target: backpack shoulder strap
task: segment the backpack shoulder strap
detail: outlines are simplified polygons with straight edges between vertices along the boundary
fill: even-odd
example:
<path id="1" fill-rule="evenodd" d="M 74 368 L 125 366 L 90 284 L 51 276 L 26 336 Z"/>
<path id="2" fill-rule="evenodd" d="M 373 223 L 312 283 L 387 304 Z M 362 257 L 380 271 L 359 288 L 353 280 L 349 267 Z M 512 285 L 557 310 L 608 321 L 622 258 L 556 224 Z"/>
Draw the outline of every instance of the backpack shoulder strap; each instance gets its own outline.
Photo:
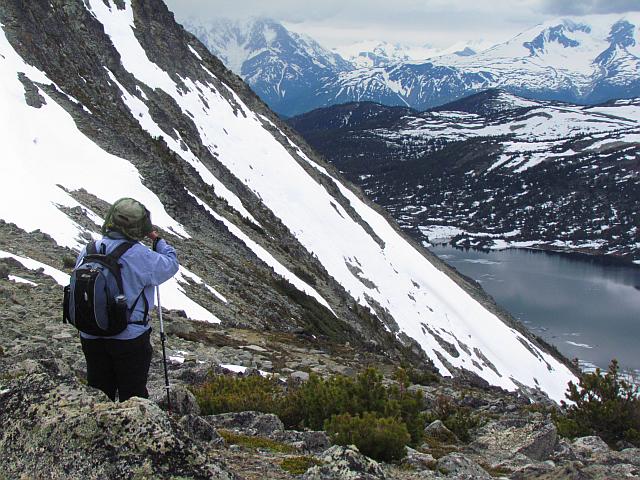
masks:
<path id="1" fill-rule="evenodd" d="M 96 242 L 90 242 L 86 247 L 86 255 L 92 255 L 97 253 Z"/>
<path id="2" fill-rule="evenodd" d="M 117 246 L 108 256 L 116 261 L 118 261 L 122 255 L 128 251 L 135 243 L 136 242 L 123 242 L 123 243 Z"/>
<path id="3" fill-rule="evenodd" d="M 144 304 L 144 320 L 139 321 L 128 322 L 132 324 L 142 325 L 146 326 L 149 321 L 148 315 L 149 309 L 149 302 L 144 292 L 144 287 L 143 289 L 136 299 L 130 310 L 132 313 L 141 297 L 143 298 Z"/>
<path id="4" fill-rule="evenodd" d="M 136 243 L 134 242 L 124 242 L 119 245 L 109 254 L 105 256 L 107 260 L 106 264 L 114 274 L 120 293 L 124 293 L 121 272 L 121 265 L 117 262 L 122 256 L 126 252 Z"/>

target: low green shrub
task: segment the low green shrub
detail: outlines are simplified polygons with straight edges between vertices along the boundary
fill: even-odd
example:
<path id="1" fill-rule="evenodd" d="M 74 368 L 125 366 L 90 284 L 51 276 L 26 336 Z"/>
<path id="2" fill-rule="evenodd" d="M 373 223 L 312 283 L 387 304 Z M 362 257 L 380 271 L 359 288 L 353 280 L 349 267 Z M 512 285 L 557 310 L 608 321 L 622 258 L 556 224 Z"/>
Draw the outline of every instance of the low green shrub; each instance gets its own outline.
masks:
<path id="1" fill-rule="evenodd" d="M 424 417 L 421 412 L 425 406 L 424 397 L 419 391 L 413 392 L 408 389 L 409 382 L 404 371 L 396 372 L 397 383 L 386 387 L 381 373 L 369 367 L 354 378 L 338 375 L 325 378 L 312 374 L 307 382 L 300 385 L 284 385 L 277 380 L 253 376 L 247 377 L 213 376 L 205 384 L 191 388 L 204 415 L 230 412 L 252 410 L 276 414 L 288 428 L 300 429 L 307 428 L 319 430 L 324 429 L 328 420 L 347 414 L 354 420 L 350 422 L 341 417 L 340 435 L 348 435 L 347 425 L 351 425 L 360 431 L 366 427 L 362 425 L 363 418 L 387 419 L 374 428 L 367 424 L 366 428 L 372 428 L 379 435 L 386 435 L 385 446 L 394 441 L 402 442 L 394 449 L 400 451 L 408 444 L 415 446 L 420 444 L 423 437 Z M 397 432 L 396 424 L 401 425 L 408 438 Z"/>
<path id="2" fill-rule="evenodd" d="M 439 419 L 449 430 L 455 434 L 458 439 L 464 442 L 468 442 L 471 438 L 470 431 L 475 428 L 481 425 L 482 419 L 481 415 L 474 414 L 471 408 L 456 405 L 452 398 L 444 395 L 441 395 L 436 398 L 436 402 L 432 410 L 425 418 L 427 424 Z"/>
<path id="3" fill-rule="evenodd" d="M 347 413 L 354 415 L 372 412 L 381 417 L 393 417 L 403 422 L 411 436 L 411 445 L 418 445 L 422 439 L 424 420 L 420 412 L 424 409 L 424 396 L 419 392 L 412 392 L 407 389 L 408 381 L 386 387 L 382 382 L 383 376 L 376 370 L 370 367 L 353 378 L 340 375 L 324 378 L 312 374 L 309 380 L 297 388 L 290 391 L 279 415 L 286 426 L 298 428 L 322 429 L 326 420 L 335 415 Z"/>
<path id="4" fill-rule="evenodd" d="M 411 438 L 404 423 L 393 417 L 380 418 L 374 412 L 366 412 L 360 415 L 353 416 L 347 413 L 333 416 L 325 422 L 325 429 L 335 444 L 342 445 L 355 445 L 365 455 L 375 459 L 388 462 L 400 460 L 406 455 L 405 445 L 409 443 Z"/>
<path id="5" fill-rule="evenodd" d="M 231 412 L 237 412 L 253 410 L 268 413 L 274 413 L 278 411 L 282 396 L 283 390 L 277 379 L 258 376 L 239 377 L 220 375 L 210 376 L 207 382 L 191 389 L 197 400 L 203 415 L 210 415 Z"/>
<path id="6" fill-rule="evenodd" d="M 320 461 L 312 457 L 308 456 L 297 456 L 295 457 L 289 457 L 282 460 L 280 467 L 284 470 L 294 475 L 301 475 L 305 473 L 308 469 L 316 465 L 320 465 L 322 463 Z"/>
<path id="7" fill-rule="evenodd" d="M 577 385 L 570 381 L 566 395 L 567 399 L 573 403 L 562 402 L 563 415 L 556 415 L 554 419 L 560 435 L 572 438 L 591 435 L 599 436 L 612 447 L 621 439 L 640 447 L 640 408 L 639 387 L 631 384 L 620 376 L 618 361 L 612 360 L 607 373 L 603 375 L 599 368 L 593 373 L 582 374 Z"/>
<path id="8" fill-rule="evenodd" d="M 409 365 L 403 365 L 403 367 L 397 370 L 404 370 L 408 379 L 412 384 L 428 386 L 433 385 L 440 383 L 440 377 L 434 371 L 420 369 L 416 369 Z"/>

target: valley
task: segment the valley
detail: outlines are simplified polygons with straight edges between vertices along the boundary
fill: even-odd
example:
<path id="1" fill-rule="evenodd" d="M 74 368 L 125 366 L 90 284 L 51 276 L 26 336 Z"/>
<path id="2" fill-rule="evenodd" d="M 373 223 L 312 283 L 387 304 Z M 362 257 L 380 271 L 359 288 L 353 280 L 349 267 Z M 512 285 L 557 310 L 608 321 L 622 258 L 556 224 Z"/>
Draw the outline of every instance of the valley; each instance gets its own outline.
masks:
<path id="1" fill-rule="evenodd" d="M 379 204 L 384 205 L 404 229 L 424 243 L 450 238 L 455 246 L 485 249 L 514 247 L 530 247 L 610 256 L 630 262 L 640 260 L 640 219 L 638 212 L 640 197 L 640 105 L 637 100 L 621 100 L 591 107 L 528 100 L 497 90 L 491 90 L 421 113 L 409 109 L 366 103 L 349 104 L 322 109 L 291 119 L 290 123 L 313 146 Z"/>

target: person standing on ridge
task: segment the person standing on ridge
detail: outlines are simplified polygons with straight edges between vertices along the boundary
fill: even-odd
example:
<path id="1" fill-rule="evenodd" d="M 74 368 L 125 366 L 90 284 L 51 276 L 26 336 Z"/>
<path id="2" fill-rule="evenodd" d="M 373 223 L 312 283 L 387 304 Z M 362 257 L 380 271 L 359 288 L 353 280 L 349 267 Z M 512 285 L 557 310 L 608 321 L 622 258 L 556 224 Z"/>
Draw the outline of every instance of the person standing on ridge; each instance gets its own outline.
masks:
<path id="1" fill-rule="evenodd" d="M 122 402 L 134 396 L 148 398 L 147 383 L 152 353 L 150 338 L 149 312 L 153 309 L 155 288 L 175 275 L 179 268 L 176 250 L 157 234 L 151 222 L 150 213 L 142 203 L 130 198 L 123 198 L 116 201 L 109 210 L 102 228 L 103 238 L 86 246 L 78 256 L 76 269 L 93 258 L 111 255 L 119 267 L 119 278 L 120 294 L 115 300 L 126 306 L 126 320 L 122 331 L 112 336 L 95 335 L 85 332 L 79 325 L 82 349 L 86 360 L 88 385 L 102 390 L 113 402 L 117 398 Z M 146 237 L 153 241 L 152 250 L 139 242 Z M 75 315 L 80 317 L 83 310 L 77 309 Z"/>

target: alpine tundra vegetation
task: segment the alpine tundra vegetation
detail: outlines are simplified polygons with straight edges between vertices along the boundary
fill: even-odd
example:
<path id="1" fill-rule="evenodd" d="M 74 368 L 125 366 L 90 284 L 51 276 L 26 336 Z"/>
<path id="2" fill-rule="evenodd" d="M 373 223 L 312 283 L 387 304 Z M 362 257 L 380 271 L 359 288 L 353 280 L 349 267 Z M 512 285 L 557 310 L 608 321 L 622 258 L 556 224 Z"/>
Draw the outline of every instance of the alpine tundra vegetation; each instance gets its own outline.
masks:
<path id="1" fill-rule="evenodd" d="M 306 478 L 416 479 L 421 478 L 632 478 L 640 472 L 635 436 L 606 438 L 616 450 L 596 436 L 562 438 L 554 422 L 570 382 L 579 382 L 577 368 L 507 314 L 477 285 L 430 254 L 318 155 L 192 35 L 181 27 L 161 0 L 0 0 L 0 137 L 3 150 L 0 169 L 0 478 L 220 478 Z M 149 386 L 150 399 L 135 398 L 115 403 L 87 385 L 76 329 L 61 322 L 62 287 L 66 285 L 78 250 L 99 235 L 110 204 L 120 197 L 134 197 L 150 210 L 158 234 L 175 246 L 181 265 L 177 275 L 161 286 L 168 351 L 171 410 L 165 395 L 160 339 L 154 334 Z"/>

